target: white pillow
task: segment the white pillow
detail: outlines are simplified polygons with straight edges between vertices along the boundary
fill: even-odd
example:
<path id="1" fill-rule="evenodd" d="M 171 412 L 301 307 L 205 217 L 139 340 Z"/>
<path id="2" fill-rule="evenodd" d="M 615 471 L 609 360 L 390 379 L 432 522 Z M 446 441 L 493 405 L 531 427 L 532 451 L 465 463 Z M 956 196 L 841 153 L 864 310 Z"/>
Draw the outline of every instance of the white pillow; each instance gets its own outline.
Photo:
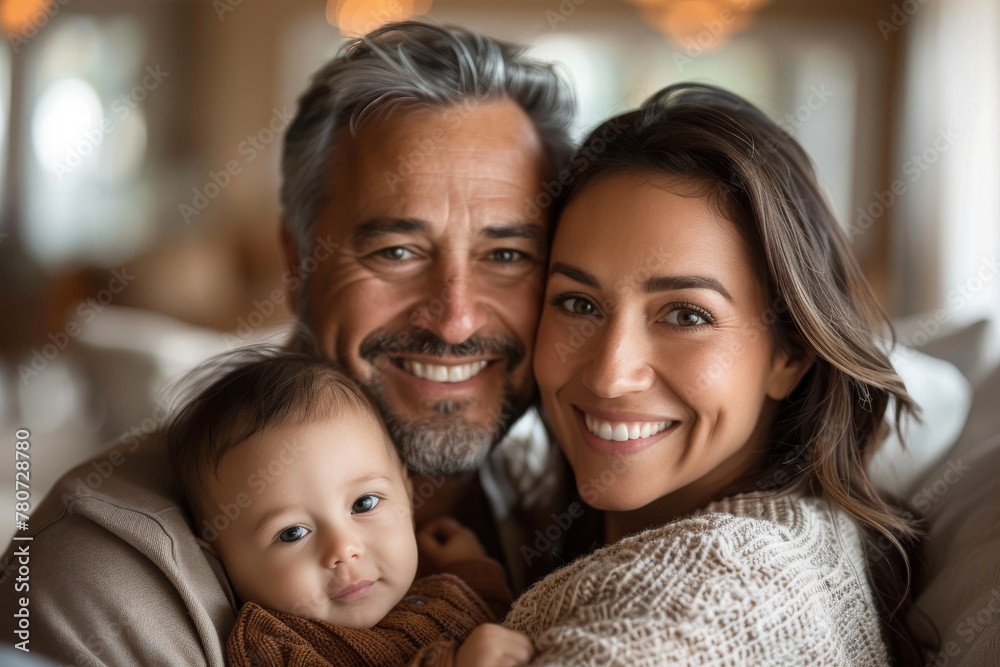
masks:
<path id="1" fill-rule="evenodd" d="M 912 484 L 938 462 L 959 437 L 969 412 L 972 399 L 972 388 L 960 371 L 950 363 L 898 345 L 890 356 L 893 365 L 905 384 L 908 392 L 921 409 L 921 422 L 909 417 L 904 422 L 903 432 L 905 449 L 895 433 L 887 439 L 868 465 L 873 484 L 880 490 L 901 497 Z"/>

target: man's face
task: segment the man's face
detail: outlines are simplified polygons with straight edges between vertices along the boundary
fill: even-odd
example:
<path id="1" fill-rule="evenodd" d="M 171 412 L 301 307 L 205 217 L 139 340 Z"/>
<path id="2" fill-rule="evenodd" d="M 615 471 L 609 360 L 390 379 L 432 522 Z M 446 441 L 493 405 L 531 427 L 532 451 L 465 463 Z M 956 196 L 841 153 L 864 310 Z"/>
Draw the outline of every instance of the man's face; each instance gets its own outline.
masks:
<path id="1" fill-rule="evenodd" d="M 340 157 L 332 170 L 329 203 L 316 222 L 316 237 L 335 248 L 307 279 L 308 312 L 300 314 L 325 351 L 374 392 L 407 465 L 416 472 L 432 475 L 453 474 L 477 468 L 491 446 L 531 401 L 534 389 L 531 365 L 533 341 L 542 297 L 548 222 L 535 202 L 546 174 L 543 147 L 529 118 L 514 102 L 501 100 L 442 108 L 400 108 L 367 121 L 353 138 L 344 132 L 336 149 Z"/>

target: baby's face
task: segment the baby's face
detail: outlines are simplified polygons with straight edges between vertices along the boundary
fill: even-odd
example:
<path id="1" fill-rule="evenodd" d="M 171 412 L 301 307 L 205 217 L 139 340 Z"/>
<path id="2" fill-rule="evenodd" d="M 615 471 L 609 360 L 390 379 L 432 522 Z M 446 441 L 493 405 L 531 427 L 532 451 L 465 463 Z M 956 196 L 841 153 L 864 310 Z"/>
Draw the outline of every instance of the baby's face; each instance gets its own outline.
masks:
<path id="1" fill-rule="evenodd" d="M 375 625 L 401 600 L 414 580 L 418 560 L 412 515 L 403 467 L 383 433 L 368 418 L 345 412 L 334 419 L 281 427 L 265 432 L 259 445 L 247 442 L 222 458 L 217 484 L 210 491 L 214 500 L 205 511 L 208 522 L 237 513 L 213 544 L 226 569 L 238 596 L 268 609 L 324 620 L 340 627 L 365 628 Z"/>

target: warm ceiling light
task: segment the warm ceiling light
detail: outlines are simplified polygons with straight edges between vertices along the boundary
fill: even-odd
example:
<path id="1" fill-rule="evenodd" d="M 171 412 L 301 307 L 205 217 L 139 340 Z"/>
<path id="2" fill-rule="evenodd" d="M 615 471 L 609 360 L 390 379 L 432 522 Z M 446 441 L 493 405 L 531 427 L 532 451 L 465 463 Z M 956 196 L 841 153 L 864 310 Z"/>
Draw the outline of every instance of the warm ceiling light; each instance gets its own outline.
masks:
<path id="1" fill-rule="evenodd" d="M 47 22 L 49 17 L 47 12 L 52 0 L 2 0 L 0 7 L 0 23 L 6 32 L 21 35 L 25 34 L 32 27 L 37 28 L 38 21 Z"/>
<path id="2" fill-rule="evenodd" d="M 356 36 L 366 34 L 386 23 L 406 20 L 427 13 L 431 6 L 433 0 L 328 0 L 326 13 L 328 22 L 340 29 L 342 36 Z"/>
<path id="3" fill-rule="evenodd" d="M 668 36 L 679 45 L 687 47 L 695 45 L 702 51 L 712 51 L 723 45 L 731 35 L 746 28 L 751 21 L 755 11 L 768 4 L 771 0 L 628 0 L 639 8 L 646 22 Z"/>

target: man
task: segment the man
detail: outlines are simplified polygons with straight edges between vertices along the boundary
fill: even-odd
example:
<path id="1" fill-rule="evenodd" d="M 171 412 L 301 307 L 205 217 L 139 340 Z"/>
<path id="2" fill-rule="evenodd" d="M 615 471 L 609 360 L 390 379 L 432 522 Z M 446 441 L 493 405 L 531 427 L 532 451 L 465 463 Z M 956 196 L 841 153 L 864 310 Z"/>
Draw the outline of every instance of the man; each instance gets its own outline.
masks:
<path id="1" fill-rule="evenodd" d="M 566 507 L 545 504 L 537 473 L 550 463 L 545 448 L 527 447 L 545 439 L 537 420 L 512 425 L 532 402 L 531 352 L 542 291 L 549 227 L 542 184 L 557 175 L 568 155 L 571 102 L 551 68 L 524 58 L 516 49 L 462 30 L 409 23 L 386 27 L 355 43 L 316 74 L 287 133 L 283 166 L 283 246 L 289 264 L 299 273 L 298 314 L 322 348 L 376 395 L 408 465 L 423 476 L 415 481 L 418 521 L 442 514 L 474 517 L 494 554 L 506 559 L 521 586 L 531 577 L 520 554 L 529 515 Z M 235 617 L 235 599 L 218 562 L 199 549 L 160 439 L 153 437 L 134 452 L 117 446 L 98 458 L 113 461 L 115 470 L 97 489 L 77 482 L 90 462 L 66 475 L 31 517 L 33 541 L 13 542 L 2 564 L 3 638 L 73 665 L 223 665 L 223 644 Z M 216 530 L 240 512 L 236 500 L 221 505 Z M 488 516 L 505 519 L 494 531 Z"/>

